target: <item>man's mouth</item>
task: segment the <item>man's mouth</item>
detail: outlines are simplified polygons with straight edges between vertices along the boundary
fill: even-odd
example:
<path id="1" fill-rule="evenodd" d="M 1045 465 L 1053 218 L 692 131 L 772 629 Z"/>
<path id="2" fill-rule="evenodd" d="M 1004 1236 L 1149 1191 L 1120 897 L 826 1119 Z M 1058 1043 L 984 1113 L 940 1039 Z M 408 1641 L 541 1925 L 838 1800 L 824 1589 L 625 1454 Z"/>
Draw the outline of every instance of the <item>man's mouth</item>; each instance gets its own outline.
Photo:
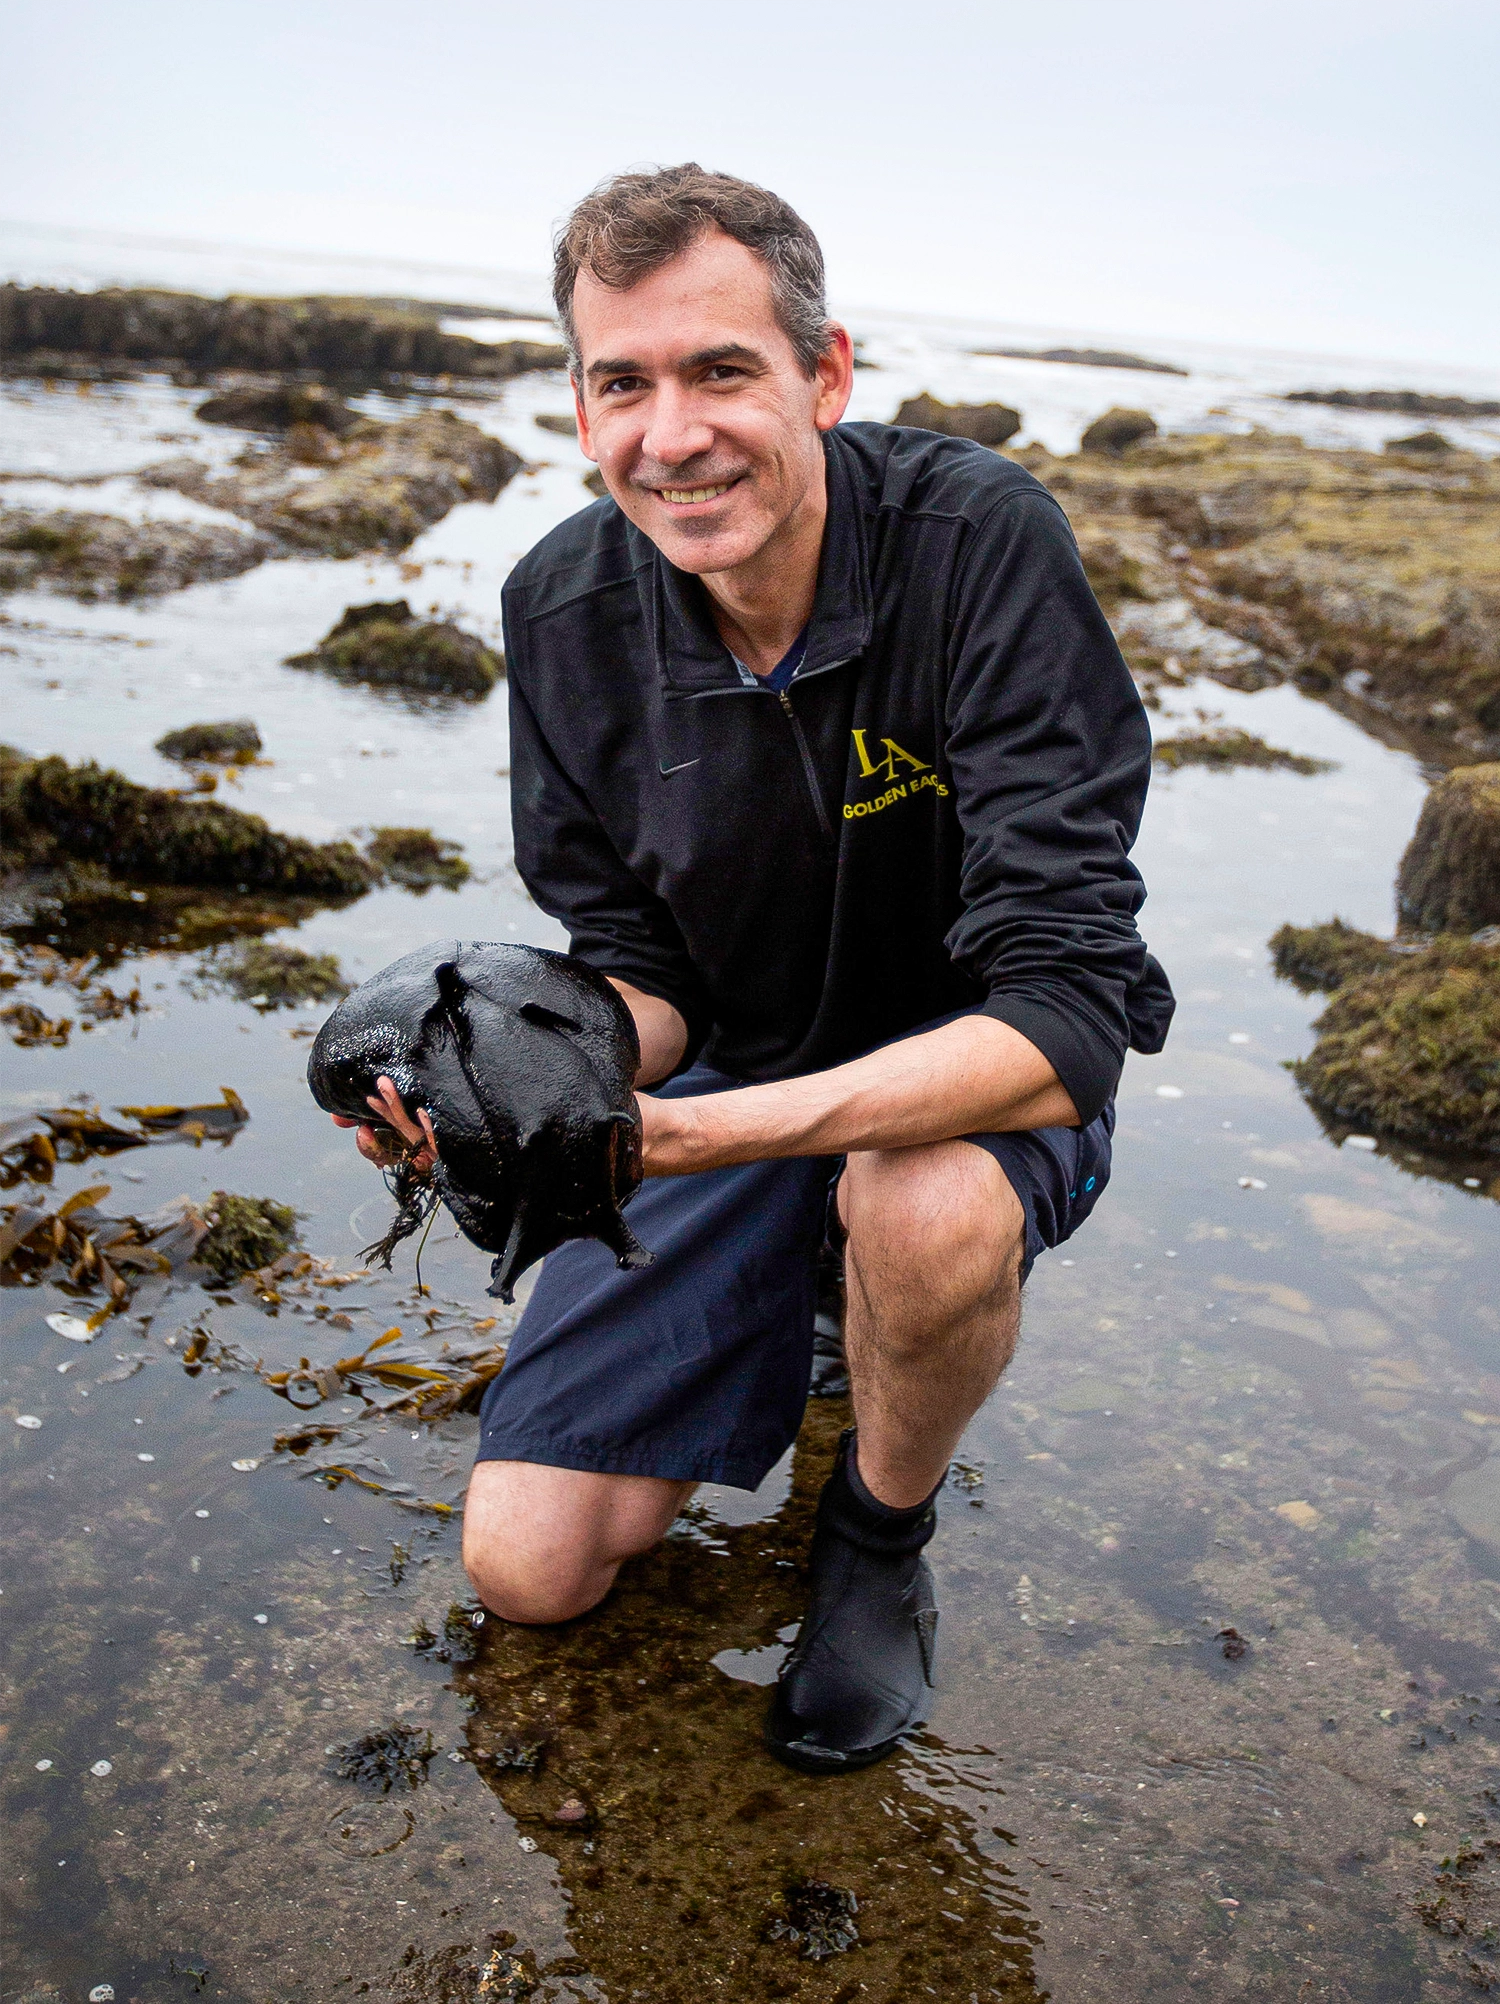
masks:
<path id="1" fill-rule="evenodd" d="M 662 487 L 656 490 L 664 501 L 674 505 L 696 505 L 713 501 L 728 491 L 736 482 L 733 480 L 704 486 L 676 488 Z"/>

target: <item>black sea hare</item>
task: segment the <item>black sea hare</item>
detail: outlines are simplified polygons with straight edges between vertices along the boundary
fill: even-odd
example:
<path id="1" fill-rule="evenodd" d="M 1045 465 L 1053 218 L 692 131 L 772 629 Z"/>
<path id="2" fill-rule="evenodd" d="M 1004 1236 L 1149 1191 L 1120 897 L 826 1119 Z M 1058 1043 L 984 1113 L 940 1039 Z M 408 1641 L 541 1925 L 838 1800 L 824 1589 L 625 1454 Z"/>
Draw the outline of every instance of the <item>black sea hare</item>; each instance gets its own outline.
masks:
<path id="1" fill-rule="evenodd" d="M 509 1302 L 514 1281 L 529 1266 L 572 1237 L 598 1237 L 626 1268 L 649 1262 L 619 1211 L 641 1180 L 640 1126 L 631 1088 L 640 1053 L 632 1019 L 619 995 L 595 970 L 568 956 L 524 946 L 444 940 L 405 956 L 367 981 L 332 1014 L 314 1044 L 307 1075 L 315 1100 L 328 1111 L 368 1121 L 376 1079 L 389 1075 L 409 1113 L 427 1109 L 439 1147 L 431 1184 L 473 1244 L 497 1254 L 491 1291 Z"/>

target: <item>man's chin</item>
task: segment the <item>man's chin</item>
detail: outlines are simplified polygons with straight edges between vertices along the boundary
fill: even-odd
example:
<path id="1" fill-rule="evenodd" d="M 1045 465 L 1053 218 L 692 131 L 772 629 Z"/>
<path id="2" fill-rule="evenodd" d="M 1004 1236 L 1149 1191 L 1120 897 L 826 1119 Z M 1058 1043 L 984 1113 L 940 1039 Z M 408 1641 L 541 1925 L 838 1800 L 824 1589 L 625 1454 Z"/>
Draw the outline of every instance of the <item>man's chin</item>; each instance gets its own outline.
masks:
<path id="1" fill-rule="evenodd" d="M 696 576 L 731 570 L 753 559 L 773 532 L 773 525 L 758 519 L 732 519 L 740 510 L 705 511 L 700 515 L 669 514 L 654 505 L 639 525 L 673 565 Z"/>

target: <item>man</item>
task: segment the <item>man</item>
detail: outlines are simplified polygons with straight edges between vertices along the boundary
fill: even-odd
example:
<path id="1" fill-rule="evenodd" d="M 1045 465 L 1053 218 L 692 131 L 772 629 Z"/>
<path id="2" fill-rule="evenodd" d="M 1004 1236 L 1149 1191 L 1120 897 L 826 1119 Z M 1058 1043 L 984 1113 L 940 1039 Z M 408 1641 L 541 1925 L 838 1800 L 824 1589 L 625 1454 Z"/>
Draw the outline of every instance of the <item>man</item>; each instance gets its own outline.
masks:
<path id="1" fill-rule="evenodd" d="M 546 537 L 514 570 L 505 594 L 516 858 L 531 893 L 621 991 L 638 1025 L 646 1182 L 629 1215 L 654 1264 L 620 1272 L 598 1243 L 575 1241 L 548 1258 L 482 1414 L 482 1441 L 465 1513 L 465 1564 L 488 1607 L 513 1622 L 560 1623 L 596 1605 L 625 1561 L 659 1541 L 698 1481 L 755 1487 L 796 1435 L 808 1386 L 816 1260 L 828 1229 L 845 1235 L 847 1357 L 856 1420 L 819 1504 L 809 1610 L 766 1723 L 771 1750 L 804 1770 L 843 1772 L 884 1757 L 926 1712 L 937 1615 L 923 1550 L 952 1450 L 1012 1355 L 1029 1265 L 1085 1218 L 1108 1176 L 1113 1093 L 1127 1045 L 1161 1047 L 1171 994 L 1134 930 L 1143 887 L 1129 860 L 1150 769 L 1147 722 L 1056 502 L 1018 466 L 973 443 L 879 425 L 840 425 L 853 382 L 850 336 L 826 317 L 821 253 L 805 223 L 768 191 L 692 166 L 617 177 L 579 205 L 557 241 L 554 297 L 570 346 L 580 439 L 609 493 Z M 373 1107 L 417 1145 L 429 1140 L 386 1083 Z"/>

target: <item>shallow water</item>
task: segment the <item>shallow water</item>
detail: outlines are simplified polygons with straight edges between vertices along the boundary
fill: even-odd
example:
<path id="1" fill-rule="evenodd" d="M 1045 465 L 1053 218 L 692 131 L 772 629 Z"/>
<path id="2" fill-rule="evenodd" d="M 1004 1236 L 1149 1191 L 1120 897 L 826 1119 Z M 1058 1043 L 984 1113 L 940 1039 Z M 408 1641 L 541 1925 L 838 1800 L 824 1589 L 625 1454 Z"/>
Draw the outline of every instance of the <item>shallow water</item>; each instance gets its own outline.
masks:
<path id="1" fill-rule="evenodd" d="M 1248 697 L 1206 682 L 1173 694 L 1158 729 L 1209 713 L 1340 765 L 1327 776 L 1186 771 L 1156 781 L 1137 855 L 1152 890 L 1144 924 L 1183 1001 L 1168 1053 L 1127 1067 L 1112 1189 L 1078 1239 L 1037 1266 L 1019 1359 L 967 1436 L 933 1553 L 943 1606 L 941 1691 L 929 1731 L 890 1766 L 844 1784 L 789 1777 L 758 1748 L 764 1689 L 796 1627 L 808 1517 L 843 1411 L 815 1404 L 797 1451 L 755 1497 L 710 1490 L 596 1615 L 557 1633 L 480 1628 L 471 1663 L 419 1658 L 403 1639 L 465 1598 L 454 1522 L 417 1504 L 460 1500 L 475 1421 L 420 1427 L 335 1396 L 310 1417 L 354 1428 L 329 1450 L 272 1451 L 298 1416 L 241 1361 L 328 1363 L 396 1323 L 436 1353 L 491 1316 L 485 1256 L 434 1233 L 418 1298 L 410 1273 L 290 1288 L 275 1315 L 236 1294 L 176 1293 L 146 1326 L 122 1315 L 84 1346 L 47 1327 L 69 1300 L 53 1287 L 6 1289 L 0 1432 L 7 1477 L 9 1940 L 3 1996 L 261 1999 L 535 1994 L 620 1999 L 1162 1999 L 1206 1994 L 1394 2001 L 1465 1994 L 1492 1973 L 1500 1568 L 1500 1213 L 1493 1174 L 1328 1137 L 1285 1073 L 1320 1005 L 1273 980 L 1264 940 L 1285 919 L 1390 928 L 1393 872 L 1425 791 L 1417 761 L 1287 687 Z M 267 751 L 219 794 L 318 839 L 381 823 L 424 825 L 462 844 L 477 874 L 460 893 L 383 891 L 285 934 L 360 976 L 437 934 L 559 943 L 510 866 L 503 695 L 477 705 L 403 700 L 282 666 L 357 600 L 404 596 L 497 634 L 500 584 L 513 558 L 583 499 L 577 449 L 531 422 L 568 404 L 561 381 L 536 377 L 461 407 L 534 464 L 494 505 L 459 508 L 397 562 L 291 560 L 135 607 L 13 597 L 3 626 L 10 740 L 169 783 L 153 741 L 187 721 L 252 714 Z M 314 1110 L 301 1079 L 314 1011 L 264 1013 L 202 989 L 195 955 L 130 949 L 109 982 L 142 987 L 145 1015 L 72 1032 L 65 1048 L 6 1049 L 2 1113 L 63 1102 L 203 1101 L 232 1085 L 252 1115 L 228 1146 L 157 1146 L 59 1169 L 53 1195 L 108 1182 L 113 1213 L 227 1188 L 295 1203 L 307 1248 L 347 1276 L 390 1210 L 378 1183 Z M 57 479 L 237 442 L 191 418 L 195 395 L 158 381 L 78 392 L 11 385 L 0 408 L 4 470 Z M 327 1773 L 325 1750 L 397 1718 L 433 1735 L 425 1783 L 379 1797 Z M 816 1962 L 770 1931 L 790 1886 L 811 1877 L 854 1892 L 859 1945 Z M 318 1460 L 352 1456 L 381 1491 L 313 1479 Z M 182 1333 L 202 1327 L 220 1367 L 184 1370 Z M 21 985 L 11 994 L 72 1015 L 65 988 Z M 540 1740 L 539 1774 L 495 1758 Z M 893 378 L 860 378 L 886 415 Z"/>

